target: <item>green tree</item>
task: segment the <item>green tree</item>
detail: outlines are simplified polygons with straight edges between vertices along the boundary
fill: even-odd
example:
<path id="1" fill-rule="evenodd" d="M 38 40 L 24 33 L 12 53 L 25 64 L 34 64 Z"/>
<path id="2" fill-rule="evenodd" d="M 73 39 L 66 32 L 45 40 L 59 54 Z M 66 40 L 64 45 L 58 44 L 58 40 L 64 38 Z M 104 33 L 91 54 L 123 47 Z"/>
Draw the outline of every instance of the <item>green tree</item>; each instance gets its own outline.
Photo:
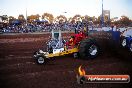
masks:
<path id="1" fill-rule="evenodd" d="M 56 22 L 62 23 L 67 21 L 67 18 L 63 15 L 59 15 L 61 16 L 57 16 L 55 20 L 56 20 Z"/>
<path id="2" fill-rule="evenodd" d="M 78 14 L 77 14 L 71 19 L 74 20 L 75 23 L 79 21 L 82 21 L 82 16 Z"/>
<path id="3" fill-rule="evenodd" d="M 18 16 L 18 20 L 23 23 L 24 22 L 26 21 L 24 17 L 25 16 L 21 14 Z"/>
<path id="4" fill-rule="evenodd" d="M 28 22 L 32 22 L 36 20 L 39 20 L 40 15 L 38 14 L 34 15 L 31 15 L 27 17 Z"/>
<path id="5" fill-rule="evenodd" d="M 7 15 L 3 15 L 2 18 L 3 23 L 4 22 L 8 22 L 8 16 Z"/>
<path id="6" fill-rule="evenodd" d="M 16 18 L 12 16 L 9 16 L 9 23 L 13 23 L 11 22 L 14 21 Z"/>
<path id="7" fill-rule="evenodd" d="M 121 20 L 120 18 L 119 23 L 125 26 L 129 26 L 131 24 L 131 20 L 126 16 L 121 16 Z"/>
<path id="8" fill-rule="evenodd" d="M 48 13 L 44 13 L 42 16 L 42 19 L 48 20 L 48 22 L 53 23 L 54 19 L 54 16 L 52 14 Z"/>

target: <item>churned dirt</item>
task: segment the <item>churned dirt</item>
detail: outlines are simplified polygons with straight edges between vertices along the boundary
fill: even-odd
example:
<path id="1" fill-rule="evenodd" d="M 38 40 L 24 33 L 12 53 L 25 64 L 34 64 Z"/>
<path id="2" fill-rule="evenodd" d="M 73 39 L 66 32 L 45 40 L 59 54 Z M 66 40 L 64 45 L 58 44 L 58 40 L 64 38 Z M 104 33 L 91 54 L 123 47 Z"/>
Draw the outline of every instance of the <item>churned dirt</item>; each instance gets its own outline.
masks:
<path id="1" fill-rule="evenodd" d="M 49 38 L 50 34 L 18 34 L 16 35 L 0 35 L 0 88 L 131 88 L 131 81 L 130 83 L 118 84 L 115 83 L 111 84 L 93 84 L 95 83 L 89 84 L 79 85 L 77 82 L 76 76 L 78 72 L 78 68 L 81 64 L 84 69 L 85 69 L 86 73 L 91 75 L 94 74 L 104 74 L 125 75 L 123 74 L 132 76 L 132 53 L 129 53 L 129 51 L 125 49 L 120 48 L 120 49 L 115 51 L 115 52 L 108 50 L 112 47 L 108 47 L 107 51 L 103 51 L 98 57 L 92 60 L 90 58 L 89 60 L 75 59 L 71 56 L 61 57 L 57 57 L 53 59 L 48 61 L 45 65 L 38 65 L 34 59 L 33 57 L 33 53 L 39 49 L 41 49 L 45 50 L 46 46 L 46 42 Z M 67 33 L 64 33 L 63 36 L 66 40 L 71 34 Z"/>

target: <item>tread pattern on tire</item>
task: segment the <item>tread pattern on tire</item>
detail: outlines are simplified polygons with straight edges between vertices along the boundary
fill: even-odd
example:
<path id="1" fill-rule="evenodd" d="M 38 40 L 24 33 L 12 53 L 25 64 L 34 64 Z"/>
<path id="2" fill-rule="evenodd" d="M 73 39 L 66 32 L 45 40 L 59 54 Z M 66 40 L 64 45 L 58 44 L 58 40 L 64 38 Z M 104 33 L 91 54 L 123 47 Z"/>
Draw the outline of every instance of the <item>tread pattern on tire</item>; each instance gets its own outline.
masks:
<path id="1" fill-rule="evenodd" d="M 94 58 L 98 55 L 95 56 L 91 56 L 87 54 L 87 50 L 90 46 L 91 45 L 93 44 L 97 46 L 97 51 L 98 49 L 97 55 L 99 51 L 99 48 L 96 42 L 93 38 L 88 38 L 86 39 L 85 39 L 80 42 L 79 53 L 80 57 L 83 58 Z"/>

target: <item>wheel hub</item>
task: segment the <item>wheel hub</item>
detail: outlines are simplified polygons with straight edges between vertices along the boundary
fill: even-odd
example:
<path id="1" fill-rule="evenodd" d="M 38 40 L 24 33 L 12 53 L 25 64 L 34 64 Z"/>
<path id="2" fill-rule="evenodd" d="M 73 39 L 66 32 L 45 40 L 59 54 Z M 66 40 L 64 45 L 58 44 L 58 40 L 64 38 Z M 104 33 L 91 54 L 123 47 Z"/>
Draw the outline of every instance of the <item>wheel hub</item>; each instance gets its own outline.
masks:
<path id="1" fill-rule="evenodd" d="M 74 53 L 73 55 L 75 59 L 76 58 L 78 57 L 78 53 Z"/>
<path id="2" fill-rule="evenodd" d="M 130 48 L 131 53 L 132 51 L 132 43 L 131 41 Z"/>
<path id="3" fill-rule="evenodd" d="M 38 59 L 38 63 L 43 64 L 44 62 L 44 58 L 43 57 L 39 57 Z"/>
<path id="4" fill-rule="evenodd" d="M 97 52 L 97 47 L 94 45 L 92 45 L 89 50 L 89 53 L 92 55 L 96 55 L 98 51 Z"/>
<path id="5" fill-rule="evenodd" d="M 122 46 L 125 47 L 126 45 L 126 40 L 125 38 L 122 42 Z"/>

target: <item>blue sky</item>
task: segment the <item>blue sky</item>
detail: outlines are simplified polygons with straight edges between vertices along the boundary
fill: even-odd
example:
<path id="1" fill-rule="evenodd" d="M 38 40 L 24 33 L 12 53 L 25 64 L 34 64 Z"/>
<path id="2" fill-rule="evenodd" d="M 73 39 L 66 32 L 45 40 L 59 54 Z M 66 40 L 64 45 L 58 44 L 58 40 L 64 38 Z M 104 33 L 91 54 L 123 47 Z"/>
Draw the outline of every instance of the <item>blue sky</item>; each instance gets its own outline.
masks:
<path id="1" fill-rule="evenodd" d="M 20 14 L 26 15 L 26 9 L 27 7 L 28 15 L 34 14 L 38 14 L 42 15 L 44 12 L 48 12 L 54 14 L 52 15 L 57 16 L 61 14 L 67 16 L 67 17 L 71 17 L 75 15 L 75 14 L 86 15 L 86 14 L 90 16 L 96 16 L 96 17 L 100 15 L 101 13 L 101 6 L 102 0 L 0 0 L 0 15 L 4 15 L 7 14 L 8 16 L 12 16 L 16 17 Z M 111 17 L 120 17 L 121 15 L 125 15 L 131 18 L 132 20 L 132 0 L 103 0 L 104 2 L 104 9 L 106 10 L 110 10 L 111 12 Z M 66 12 L 68 13 L 63 13 Z"/>

